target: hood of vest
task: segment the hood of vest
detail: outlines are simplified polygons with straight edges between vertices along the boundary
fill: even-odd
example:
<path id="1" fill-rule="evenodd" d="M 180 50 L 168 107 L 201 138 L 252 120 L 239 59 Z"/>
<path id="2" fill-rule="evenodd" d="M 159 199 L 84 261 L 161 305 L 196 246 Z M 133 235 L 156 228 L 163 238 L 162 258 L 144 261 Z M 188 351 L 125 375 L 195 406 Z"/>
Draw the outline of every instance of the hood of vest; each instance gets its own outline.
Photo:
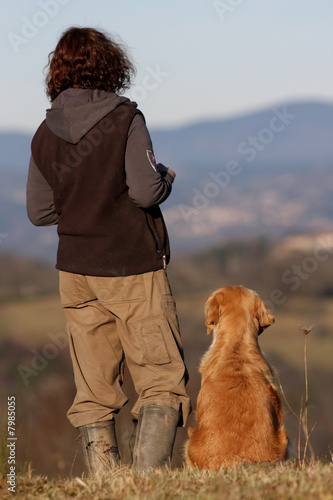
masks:
<path id="1" fill-rule="evenodd" d="M 74 88 L 69 88 L 59 94 L 52 104 L 51 108 L 46 111 L 46 125 L 56 136 L 72 144 L 77 144 L 98 122 L 124 102 L 130 102 L 128 98 L 120 96 L 112 92 L 107 92 L 102 90 L 98 90 Z"/>

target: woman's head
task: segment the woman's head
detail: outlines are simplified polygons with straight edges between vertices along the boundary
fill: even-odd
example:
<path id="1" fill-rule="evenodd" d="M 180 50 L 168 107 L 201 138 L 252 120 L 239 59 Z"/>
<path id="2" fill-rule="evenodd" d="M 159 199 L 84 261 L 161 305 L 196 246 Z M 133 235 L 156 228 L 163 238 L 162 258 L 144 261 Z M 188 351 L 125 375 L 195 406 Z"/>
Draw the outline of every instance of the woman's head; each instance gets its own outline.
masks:
<path id="1" fill-rule="evenodd" d="M 63 33 L 55 49 L 49 56 L 49 70 L 46 79 L 47 93 L 52 102 L 66 88 L 80 88 L 99 89 L 109 91 L 120 91 L 128 87 L 135 70 L 124 49 L 105 34 L 92 28 L 83 28 L 71 27 Z"/>

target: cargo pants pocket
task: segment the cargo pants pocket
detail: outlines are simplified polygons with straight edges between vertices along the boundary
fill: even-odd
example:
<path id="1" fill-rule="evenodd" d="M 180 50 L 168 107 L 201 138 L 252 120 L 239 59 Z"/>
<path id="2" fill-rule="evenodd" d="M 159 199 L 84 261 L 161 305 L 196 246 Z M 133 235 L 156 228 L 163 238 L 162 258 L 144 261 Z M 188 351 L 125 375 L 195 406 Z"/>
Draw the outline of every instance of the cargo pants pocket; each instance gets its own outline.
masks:
<path id="1" fill-rule="evenodd" d="M 63 308 L 72 307 L 83 307 L 86 303 L 97 300 L 95 293 L 91 290 L 87 283 L 86 277 L 82 275 L 67 272 L 63 271 L 59 271 L 59 287 L 61 302 Z"/>
<path id="2" fill-rule="evenodd" d="M 132 336 L 134 333 L 133 343 L 141 351 L 141 355 L 137 351 L 137 363 L 143 365 L 165 365 L 171 363 L 173 358 L 177 357 L 178 351 L 177 346 L 167 321 L 163 316 L 158 316 L 156 317 L 151 317 L 131 323 Z"/>

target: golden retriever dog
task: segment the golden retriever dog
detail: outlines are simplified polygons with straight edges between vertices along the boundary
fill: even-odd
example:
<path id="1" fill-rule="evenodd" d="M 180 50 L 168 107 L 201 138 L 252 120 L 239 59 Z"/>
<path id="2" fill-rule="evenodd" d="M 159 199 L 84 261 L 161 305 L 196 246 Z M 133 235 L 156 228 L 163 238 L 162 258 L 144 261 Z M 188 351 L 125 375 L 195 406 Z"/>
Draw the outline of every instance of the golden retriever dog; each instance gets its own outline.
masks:
<path id="1" fill-rule="evenodd" d="M 197 427 L 188 430 L 189 439 L 186 445 L 186 462 L 187 466 L 217 470 L 230 467 L 234 464 L 269 461 L 273 462 L 286 459 L 288 439 L 283 423 L 283 409 L 278 391 L 273 382 L 273 372 L 261 353 L 258 343 L 258 335 L 275 321 L 273 316 L 255 292 L 241 286 L 227 286 L 216 291 L 210 296 L 205 306 L 207 334 L 213 332 L 214 338 L 211 346 L 202 359 L 200 369 L 202 376 L 201 387 L 197 401 Z"/>

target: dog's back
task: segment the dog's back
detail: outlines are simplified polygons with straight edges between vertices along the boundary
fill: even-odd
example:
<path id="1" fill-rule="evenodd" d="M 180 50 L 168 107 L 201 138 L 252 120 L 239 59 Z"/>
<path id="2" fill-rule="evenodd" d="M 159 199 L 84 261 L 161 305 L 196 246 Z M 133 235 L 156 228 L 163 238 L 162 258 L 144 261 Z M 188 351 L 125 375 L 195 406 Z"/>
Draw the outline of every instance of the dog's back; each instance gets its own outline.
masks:
<path id="1" fill-rule="evenodd" d="M 258 346 L 256 336 L 252 331 L 255 327 L 249 320 L 249 316 L 244 309 L 244 303 L 241 299 L 242 294 L 246 294 L 245 309 L 250 309 L 253 301 L 253 314 L 258 314 L 258 331 L 272 323 L 274 319 L 267 310 L 262 310 L 263 304 L 254 293 L 240 287 L 229 287 L 218 292 L 223 303 L 219 305 L 218 294 L 213 295 L 206 303 L 207 327 L 214 329 L 214 342 L 201 362 L 202 384 L 197 403 L 197 427 L 189 430 L 190 439 L 186 449 L 186 457 L 188 465 L 217 470 L 221 467 L 231 467 L 234 463 L 284 460 L 286 456 L 287 436 L 283 426 L 283 409 L 278 391 L 272 381 L 272 371 L 263 357 Z M 226 300 L 226 294 L 229 300 L 231 295 L 237 296 L 236 302 Z M 237 288 L 235 295 L 230 288 Z"/>

